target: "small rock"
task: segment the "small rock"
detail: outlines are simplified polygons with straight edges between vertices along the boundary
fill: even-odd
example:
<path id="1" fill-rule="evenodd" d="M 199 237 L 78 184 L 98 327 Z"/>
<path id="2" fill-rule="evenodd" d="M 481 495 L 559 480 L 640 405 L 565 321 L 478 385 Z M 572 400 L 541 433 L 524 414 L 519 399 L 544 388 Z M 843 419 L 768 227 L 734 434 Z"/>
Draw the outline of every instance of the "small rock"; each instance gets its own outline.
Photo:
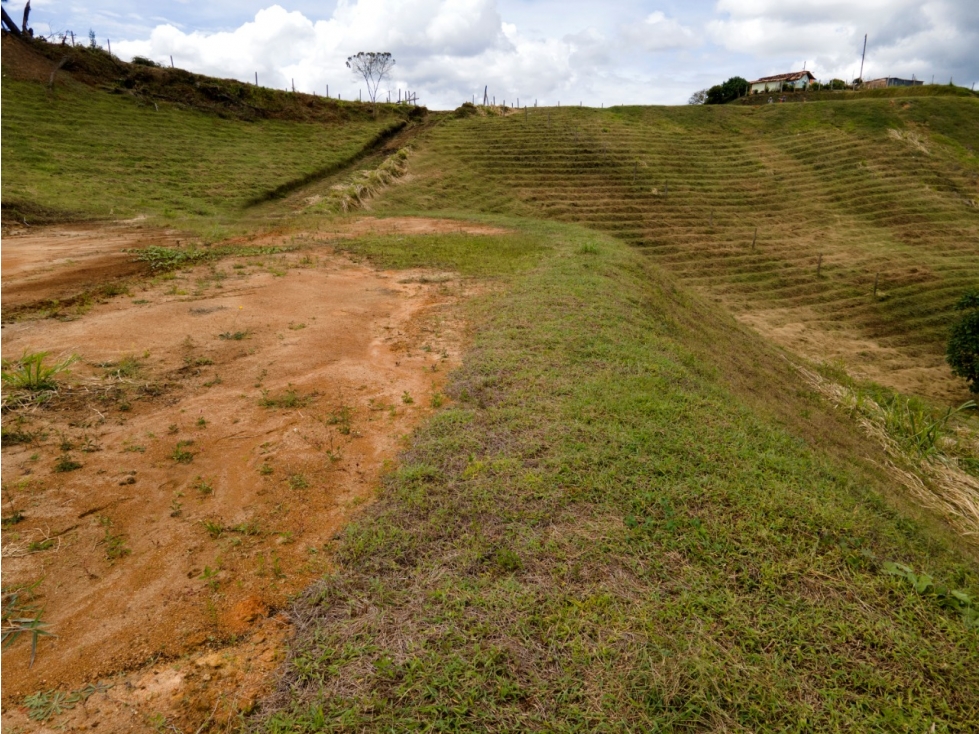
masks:
<path id="1" fill-rule="evenodd" d="M 219 653 L 215 652 L 198 659 L 195 664 L 199 667 L 208 667 L 216 669 L 221 667 L 225 662 Z"/>

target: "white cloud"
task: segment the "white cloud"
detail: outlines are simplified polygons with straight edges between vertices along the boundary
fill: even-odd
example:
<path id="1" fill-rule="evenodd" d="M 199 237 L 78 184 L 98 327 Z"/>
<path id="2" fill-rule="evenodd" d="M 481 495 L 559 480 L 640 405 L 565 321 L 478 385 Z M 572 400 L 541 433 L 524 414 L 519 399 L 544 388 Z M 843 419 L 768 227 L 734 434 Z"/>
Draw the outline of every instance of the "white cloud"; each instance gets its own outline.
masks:
<path id="1" fill-rule="evenodd" d="M 425 103 L 437 107 L 455 107 L 487 83 L 500 99 L 549 95 L 566 83 L 577 55 L 594 64 L 601 43 L 589 38 L 529 40 L 521 36 L 514 25 L 503 23 L 492 0 L 416 0 L 407 3 L 394 0 L 341 0 L 330 19 L 314 21 L 299 12 L 289 12 L 277 4 L 262 10 L 250 21 L 229 32 L 187 33 L 169 24 L 155 27 L 147 40 L 114 43 L 114 49 L 122 58 L 141 55 L 167 62 L 171 53 L 178 66 L 217 76 L 253 80 L 257 70 L 261 84 L 286 89 L 294 81 L 298 90 L 324 92 L 328 83 L 332 94 L 355 99 L 360 85 L 344 64 L 346 57 L 364 49 L 390 51 L 397 61 L 391 80 L 381 88 L 419 90 Z"/>
<path id="2" fill-rule="evenodd" d="M 683 25 L 675 19 L 670 18 L 660 11 L 655 11 L 641 22 L 624 26 L 622 30 L 623 36 L 647 51 L 655 52 L 694 47 L 700 43 L 695 32 L 691 27 Z"/>
<path id="3" fill-rule="evenodd" d="M 847 0 L 718 0 L 716 7 L 718 16 L 706 25 L 713 42 L 725 48 L 769 60 L 765 71 L 772 72 L 799 68 L 804 63 L 820 77 L 855 77 L 859 72 L 864 33 L 869 36 L 864 78 L 893 75 L 926 77 L 932 75 L 958 75 L 961 81 L 979 71 L 975 51 L 979 44 L 979 4 L 970 0 L 867 0 L 858 3 Z"/>
<path id="4" fill-rule="evenodd" d="M 257 71 L 260 84 L 288 89 L 294 81 L 298 91 L 323 93 L 329 83 L 331 95 L 341 94 L 344 99 L 356 98 L 361 85 L 344 64 L 346 57 L 361 50 L 390 51 L 397 61 L 390 80 L 381 87 L 380 98 L 384 98 L 387 90 L 410 89 L 419 93 L 423 103 L 435 108 L 452 108 L 480 93 L 486 84 L 498 101 L 584 102 L 589 104 L 651 101 L 648 80 L 640 73 L 623 71 L 616 63 L 617 45 L 592 26 L 559 38 L 530 38 L 513 23 L 504 23 L 493 0 L 341 0 L 329 19 L 314 21 L 302 13 L 274 5 L 259 11 L 253 19 L 228 32 L 186 32 L 169 23 L 155 27 L 146 40 L 113 42 L 113 49 L 124 59 L 138 54 L 168 63 L 171 53 L 178 66 L 206 74 L 252 81 Z M 656 12 L 645 21 L 658 46 L 667 47 L 667 36 L 674 36 L 671 47 L 686 44 L 687 30 Z M 665 90 L 657 91 L 662 102 Z"/>
<path id="5" fill-rule="evenodd" d="M 346 99 L 355 98 L 360 85 L 344 64 L 346 57 L 361 50 L 390 51 L 398 61 L 387 88 L 417 90 L 423 103 L 434 108 L 453 108 L 488 85 L 499 101 L 539 99 L 543 103 L 683 103 L 692 91 L 736 75 L 756 77 L 806 66 L 821 78 L 854 76 L 858 73 L 863 35 L 869 33 L 866 77 L 890 74 L 948 81 L 970 84 L 979 78 L 979 0 L 715 0 L 695 0 L 658 9 L 654 0 L 628 0 L 602 5 L 582 0 L 338 0 L 325 17 L 317 14 L 322 0 L 278 0 L 284 4 L 262 7 L 261 0 L 216 0 L 212 3 L 168 4 L 167 23 L 143 16 L 144 25 L 132 31 L 133 12 L 123 12 L 124 23 L 94 23 L 100 38 L 111 34 L 113 51 L 125 58 L 139 53 L 168 63 L 171 53 L 177 65 L 197 72 L 252 81 L 257 70 L 261 84 L 287 89 L 294 78 L 297 90 L 339 93 Z M 85 0 L 104 17 L 118 10 L 143 11 L 137 0 Z M 38 5 L 67 12 L 72 0 L 37 0 Z M 92 17 L 82 16 L 86 30 Z"/>

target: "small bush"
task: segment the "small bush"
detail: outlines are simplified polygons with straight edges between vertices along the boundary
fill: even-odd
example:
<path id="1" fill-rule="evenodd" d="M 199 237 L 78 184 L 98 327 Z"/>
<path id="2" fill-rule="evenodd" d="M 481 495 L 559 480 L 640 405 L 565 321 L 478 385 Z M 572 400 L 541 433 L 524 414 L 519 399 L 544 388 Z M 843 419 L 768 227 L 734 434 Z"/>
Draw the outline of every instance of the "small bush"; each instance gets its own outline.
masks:
<path id="1" fill-rule="evenodd" d="M 82 464 L 74 460 L 69 454 L 65 453 L 55 462 L 54 471 L 58 473 L 64 473 L 76 470 L 82 468 Z"/>
<path id="2" fill-rule="evenodd" d="M 969 381 L 969 388 L 974 393 L 979 393 L 979 290 L 971 290 L 964 295 L 955 306 L 956 310 L 964 312 L 957 322 L 952 326 L 946 352 L 946 360 L 954 374 Z"/>
<path id="3" fill-rule="evenodd" d="M 131 62 L 133 65 L 153 67 L 158 67 L 161 65 L 156 62 L 148 58 L 141 56 L 134 56 Z"/>

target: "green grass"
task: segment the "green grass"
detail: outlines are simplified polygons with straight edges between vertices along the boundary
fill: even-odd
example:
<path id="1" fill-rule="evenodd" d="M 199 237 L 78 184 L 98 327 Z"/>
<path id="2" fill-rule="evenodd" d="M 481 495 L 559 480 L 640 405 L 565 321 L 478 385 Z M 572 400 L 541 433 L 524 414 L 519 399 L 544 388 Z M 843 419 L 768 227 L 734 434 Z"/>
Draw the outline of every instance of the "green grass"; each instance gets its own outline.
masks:
<path id="1" fill-rule="evenodd" d="M 169 105 L 154 109 L 123 95 L 111 95 L 73 82 L 51 93 L 40 83 L 3 79 L 4 115 L 3 196 L 5 208 L 63 212 L 65 216 L 112 217 L 119 218 L 145 214 L 160 220 L 178 220 L 187 224 L 202 218 L 222 220 L 277 191 L 351 159 L 384 130 L 396 122 L 392 117 L 332 124 L 275 120 L 261 120 L 248 123 Z"/>
<path id="2" fill-rule="evenodd" d="M 979 725 L 979 645 L 960 613 L 885 571 L 886 562 L 926 571 L 936 582 L 973 598 L 979 585 L 976 569 L 935 532 L 892 507 L 889 487 L 853 457 L 858 440 L 835 455 L 819 443 L 834 431 L 836 446 L 851 430 L 818 401 L 811 420 L 791 422 L 766 409 L 744 382 L 767 386 L 773 402 L 799 385 L 772 349 L 690 294 L 625 244 L 580 228 L 514 224 L 539 243 L 531 251 L 495 254 L 524 261 L 502 294 L 484 296 L 471 305 L 475 342 L 446 389 L 454 401 L 418 432 L 398 468 L 387 477 L 380 500 L 346 531 L 337 551 L 341 566 L 300 602 L 301 632 L 287 671 L 288 703 L 255 722 L 262 731 L 600 731 L 733 730 L 968 731 Z M 423 243 L 392 240 L 350 244 L 389 264 L 425 250 Z M 439 264 L 449 256 L 442 239 L 434 247 Z M 798 397 L 782 399 L 782 407 L 798 411 Z M 455 258 L 469 257 L 461 240 Z M 503 262 L 486 268 L 505 273 Z"/>
<path id="3" fill-rule="evenodd" d="M 971 97 L 909 97 L 757 107 L 624 107 L 609 109 L 536 109 L 507 117 L 474 117 L 450 120 L 422 135 L 411 158 L 411 184 L 393 187 L 371 204 L 376 213 L 425 212 L 507 214 L 580 223 L 641 247 L 653 261 L 671 270 L 683 285 L 713 294 L 735 313 L 767 310 L 825 333 L 843 329 L 882 348 L 875 369 L 902 370 L 925 354 L 929 365 L 941 366 L 954 302 L 979 280 L 979 100 Z M 874 279 L 879 279 L 880 297 L 873 298 Z"/>
<path id="4" fill-rule="evenodd" d="M 880 475 L 881 449 L 803 380 L 773 347 L 735 322 L 727 310 L 808 308 L 820 329 L 842 323 L 905 355 L 938 352 L 951 305 L 979 271 L 976 143 L 979 131 L 975 98 L 913 96 L 799 105 L 538 110 L 508 117 L 443 118 L 413 140 L 407 178 L 374 192 L 373 213 L 476 217 L 509 230 L 501 235 L 374 236 L 331 244 L 385 268 L 432 267 L 494 282 L 465 305 L 471 339 L 463 363 L 431 405 L 438 409 L 385 479 L 381 496 L 343 534 L 336 547 L 336 569 L 299 602 L 296 638 L 280 696 L 249 723 L 263 731 L 824 731 L 971 731 L 979 727 L 979 651 L 974 614 L 979 572 L 961 538 Z M 283 120 L 243 122 L 66 85 L 51 96 L 40 85 L 4 79 L 4 203 L 45 211 L 118 216 L 144 213 L 194 230 L 203 221 L 246 228 L 279 223 L 309 189 L 263 207 L 251 207 L 359 154 L 385 123 L 314 124 Z M 911 402 L 893 402 L 893 431 L 940 445 L 945 413 Z M 258 401 L 267 408 L 297 408 L 313 398 L 291 388 Z M 152 253 L 163 269 L 208 258 L 185 249 Z M 314 229 L 329 220 L 310 210 L 286 225 Z M 324 421 L 350 434 L 351 412 L 341 406 Z M 170 458 L 189 464 L 192 441 L 179 441 Z M 209 520 L 201 524 L 213 538 L 240 531 Z M 298 490 L 309 480 L 284 466 L 280 474 Z M 878 272 L 882 294 L 868 295 Z"/>

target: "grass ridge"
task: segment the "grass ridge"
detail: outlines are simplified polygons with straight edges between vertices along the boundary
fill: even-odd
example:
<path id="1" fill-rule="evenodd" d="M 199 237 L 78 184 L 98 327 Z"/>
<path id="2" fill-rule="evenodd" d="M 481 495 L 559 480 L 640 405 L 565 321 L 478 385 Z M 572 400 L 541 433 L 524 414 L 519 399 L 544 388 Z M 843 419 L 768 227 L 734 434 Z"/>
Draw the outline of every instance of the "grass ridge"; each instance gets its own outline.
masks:
<path id="1" fill-rule="evenodd" d="M 730 325 L 622 243 L 578 228 L 535 225 L 538 238 L 549 243 L 534 268 L 514 275 L 505 294 L 483 297 L 474 307 L 475 343 L 447 390 L 455 401 L 418 432 L 377 502 L 346 530 L 337 550 L 340 568 L 307 594 L 295 610 L 299 634 L 281 687 L 252 728 L 269 732 L 436 730 L 440 731 L 905 730 L 967 731 L 979 724 L 975 635 L 959 619 L 882 571 L 882 561 L 897 561 L 974 595 L 978 577 L 952 550 L 884 503 L 871 484 L 758 413 L 725 387 L 717 367 L 700 358 Z M 385 241 L 389 262 L 418 249 L 418 242 Z M 743 334 L 750 348 L 767 354 L 759 339 Z"/>

